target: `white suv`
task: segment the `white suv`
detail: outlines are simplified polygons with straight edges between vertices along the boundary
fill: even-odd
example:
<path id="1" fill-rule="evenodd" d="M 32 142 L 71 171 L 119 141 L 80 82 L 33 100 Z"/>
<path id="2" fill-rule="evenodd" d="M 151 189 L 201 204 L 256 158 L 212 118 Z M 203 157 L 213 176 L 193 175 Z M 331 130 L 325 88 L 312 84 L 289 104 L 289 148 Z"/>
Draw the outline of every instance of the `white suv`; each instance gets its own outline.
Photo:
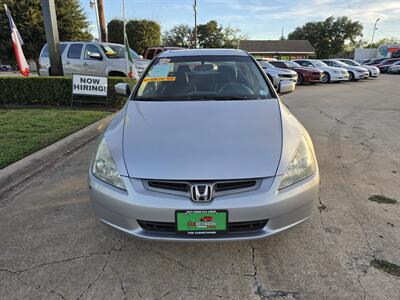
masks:
<path id="1" fill-rule="evenodd" d="M 60 48 L 64 75 L 69 76 L 73 74 L 109 76 L 116 76 L 127 77 L 127 61 L 125 57 L 125 46 L 118 44 L 94 42 L 60 42 Z M 39 71 L 39 76 L 48 76 L 50 65 L 47 43 L 43 48 L 40 54 L 39 61 L 40 66 Z M 134 64 L 137 72 L 140 77 L 143 72 L 150 62 L 150 60 L 144 59 L 131 49 L 131 53 L 134 60 Z"/>

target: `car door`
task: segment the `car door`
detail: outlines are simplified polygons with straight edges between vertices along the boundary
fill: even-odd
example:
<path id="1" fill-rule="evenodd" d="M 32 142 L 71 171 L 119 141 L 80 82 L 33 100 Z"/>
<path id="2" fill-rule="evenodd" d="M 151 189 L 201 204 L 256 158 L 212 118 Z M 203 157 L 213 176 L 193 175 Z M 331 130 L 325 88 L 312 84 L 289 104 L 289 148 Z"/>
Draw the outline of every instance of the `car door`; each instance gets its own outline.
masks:
<path id="1" fill-rule="evenodd" d="M 83 58 L 83 62 L 82 69 L 85 74 L 105 76 L 106 64 L 105 59 L 100 50 L 95 44 L 92 44 L 88 43 L 85 48 Z"/>
<path id="2" fill-rule="evenodd" d="M 83 43 L 71 43 L 68 48 L 68 52 L 66 50 L 65 63 L 63 63 L 64 75 L 71 76 L 69 75 L 76 74 L 86 74 L 82 68 L 82 59 L 81 61 L 83 47 Z"/>

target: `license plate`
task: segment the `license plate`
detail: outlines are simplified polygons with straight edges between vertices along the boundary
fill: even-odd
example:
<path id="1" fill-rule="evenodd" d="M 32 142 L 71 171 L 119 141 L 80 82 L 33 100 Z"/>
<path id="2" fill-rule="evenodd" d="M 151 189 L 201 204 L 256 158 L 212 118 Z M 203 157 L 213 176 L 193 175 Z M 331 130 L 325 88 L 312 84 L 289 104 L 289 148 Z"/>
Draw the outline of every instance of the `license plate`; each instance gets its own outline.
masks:
<path id="1" fill-rule="evenodd" d="M 228 222 L 228 212 L 225 210 L 188 210 L 182 211 L 175 211 L 176 229 L 176 233 L 181 234 L 195 236 L 199 236 L 216 235 L 223 234 L 227 232 Z"/>

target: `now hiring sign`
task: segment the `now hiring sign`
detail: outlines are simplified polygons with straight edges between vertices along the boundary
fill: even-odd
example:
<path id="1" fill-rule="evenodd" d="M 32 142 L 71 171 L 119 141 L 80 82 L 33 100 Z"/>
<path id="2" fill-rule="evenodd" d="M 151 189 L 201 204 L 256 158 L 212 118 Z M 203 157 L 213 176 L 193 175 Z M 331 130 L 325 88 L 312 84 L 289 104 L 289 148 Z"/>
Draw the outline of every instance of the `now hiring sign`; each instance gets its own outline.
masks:
<path id="1" fill-rule="evenodd" d="M 74 74 L 73 79 L 72 86 L 73 84 L 72 91 L 73 95 L 81 95 L 96 96 L 107 97 L 107 77 L 96 76 L 84 75 L 80 75 Z"/>

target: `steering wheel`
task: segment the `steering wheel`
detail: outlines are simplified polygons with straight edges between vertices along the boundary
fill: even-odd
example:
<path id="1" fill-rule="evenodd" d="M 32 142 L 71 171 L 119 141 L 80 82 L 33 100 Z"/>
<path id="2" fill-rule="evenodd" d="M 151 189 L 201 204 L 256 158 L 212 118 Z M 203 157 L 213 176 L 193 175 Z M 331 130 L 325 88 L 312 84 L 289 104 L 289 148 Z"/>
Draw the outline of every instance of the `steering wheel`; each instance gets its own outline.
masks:
<path id="1" fill-rule="evenodd" d="M 254 95 L 254 93 L 249 87 L 242 83 L 236 82 L 230 82 L 221 87 L 219 91 L 222 94 L 230 94 L 233 92 L 240 95 Z"/>

